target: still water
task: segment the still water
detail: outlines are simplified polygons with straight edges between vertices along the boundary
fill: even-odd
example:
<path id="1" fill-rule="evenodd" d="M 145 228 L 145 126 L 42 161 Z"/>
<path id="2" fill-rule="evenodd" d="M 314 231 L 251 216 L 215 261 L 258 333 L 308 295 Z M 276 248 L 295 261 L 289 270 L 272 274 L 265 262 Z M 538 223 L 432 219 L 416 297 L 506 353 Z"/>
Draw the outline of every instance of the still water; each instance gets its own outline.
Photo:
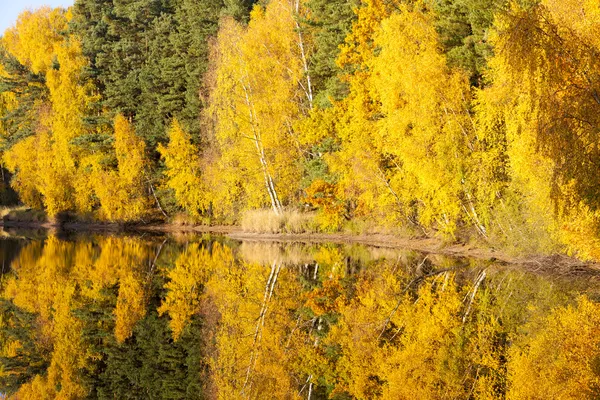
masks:
<path id="1" fill-rule="evenodd" d="M 18 399 L 248 399 L 583 399 L 600 397 L 600 314 L 598 273 L 583 270 L 566 276 L 540 268 L 509 266 L 485 260 L 456 259 L 431 254 L 356 245 L 240 242 L 213 236 L 147 236 L 82 235 L 69 237 L 14 235 L 0 241 L 2 262 L 0 316 L 0 392 Z"/>

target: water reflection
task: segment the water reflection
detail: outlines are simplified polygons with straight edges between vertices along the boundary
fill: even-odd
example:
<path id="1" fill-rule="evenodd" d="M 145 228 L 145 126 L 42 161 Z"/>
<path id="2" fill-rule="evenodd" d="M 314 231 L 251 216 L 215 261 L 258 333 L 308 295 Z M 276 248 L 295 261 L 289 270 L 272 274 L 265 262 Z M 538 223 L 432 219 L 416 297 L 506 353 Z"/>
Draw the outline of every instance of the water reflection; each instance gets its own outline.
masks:
<path id="1" fill-rule="evenodd" d="M 435 399 L 562 399 L 596 398 L 600 393 L 600 307 L 588 297 L 595 297 L 597 287 L 589 277 L 561 281 L 488 262 L 361 246 L 284 244 L 234 241 L 211 237 L 128 237 L 100 236 L 1 242 L 0 251 L 10 263 L 10 272 L 2 274 L 0 388 L 18 398 L 182 399 L 186 398 Z"/>

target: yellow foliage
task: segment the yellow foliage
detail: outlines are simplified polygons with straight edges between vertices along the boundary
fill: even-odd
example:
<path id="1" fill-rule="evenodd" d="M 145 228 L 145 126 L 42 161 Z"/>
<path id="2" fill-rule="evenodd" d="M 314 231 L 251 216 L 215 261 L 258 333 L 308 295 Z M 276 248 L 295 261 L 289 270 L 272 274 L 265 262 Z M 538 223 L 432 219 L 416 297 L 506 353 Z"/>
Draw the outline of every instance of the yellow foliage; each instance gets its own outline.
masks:
<path id="1" fill-rule="evenodd" d="M 54 206 L 50 199 L 46 200 L 49 214 L 54 214 L 53 209 L 61 210 L 74 209 L 81 212 L 91 211 L 92 207 L 90 199 L 89 175 L 88 170 L 76 167 L 80 157 L 80 152 L 70 144 L 71 140 L 83 134 L 84 130 L 82 120 L 88 106 L 94 97 L 90 94 L 93 86 L 90 82 L 81 82 L 81 75 L 88 62 L 83 55 L 80 41 L 76 38 L 71 36 L 55 49 L 56 59 L 60 66 L 59 70 L 51 69 L 46 73 L 46 84 L 49 90 L 52 107 L 52 120 L 51 125 L 53 142 L 52 149 L 52 155 L 55 165 L 54 169 L 60 173 L 59 177 L 62 181 L 61 187 L 69 201 L 59 207 Z"/>
<path id="2" fill-rule="evenodd" d="M 398 9 L 403 1 L 395 0 L 391 1 L 375 0 L 361 0 L 361 4 L 355 11 L 357 16 L 355 21 L 352 26 L 352 30 L 345 39 L 345 43 L 341 46 L 341 50 L 337 62 L 340 67 L 349 66 L 353 67 L 358 71 L 364 70 L 367 64 L 372 57 L 376 46 L 373 39 L 380 26 L 381 21 L 390 16 L 394 10 Z"/>
<path id="3" fill-rule="evenodd" d="M 41 208 L 43 207 L 41 194 L 38 189 L 38 166 L 37 161 L 38 137 L 32 136 L 20 141 L 3 154 L 3 158 L 4 164 L 8 170 L 14 174 L 11 185 L 18 194 L 22 202 L 32 207 Z"/>
<path id="4" fill-rule="evenodd" d="M 50 216 L 54 216 L 60 212 L 72 209 L 74 205 L 73 203 L 72 190 L 69 184 L 72 178 L 68 164 L 69 160 L 69 156 L 60 154 L 61 150 L 59 142 L 55 141 L 48 132 L 40 132 L 37 136 L 38 141 L 37 154 L 37 170 L 39 187 L 38 188 L 43 197 L 44 204 L 47 212 Z"/>
<path id="5" fill-rule="evenodd" d="M 392 158 L 401 180 L 394 176 L 389 177 L 390 184 L 405 204 L 414 200 L 419 201 L 419 222 L 428 227 L 434 220 L 445 233 L 455 232 L 455 224 L 460 218 L 465 166 L 472 135 L 469 129 L 468 114 L 469 87 L 465 76 L 461 73 L 448 70 L 444 56 L 438 51 L 438 39 L 431 17 L 419 11 L 411 11 L 404 5 L 400 11 L 382 22 L 381 29 L 375 37 L 375 43 L 381 47 L 381 52 L 371 63 L 374 97 L 380 101 L 383 116 L 374 140 L 379 152 Z"/>
<path id="6" fill-rule="evenodd" d="M 89 176 L 81 177 L 88 171 L 77 171 L 78 156 L 70 141 L 85 132 L 81 121 L 88 105 L 93 98 L 90 94 L 92 88 L 90 82 L 83 82 L 80 77 L 88 62 L 83 55 L 80 41 L 75 37 L 61 35 L 67 26 L 64 10 L 43 8 L 34 12 L 26 11 L 21 15 L 16 27 L 9 29 L 4 39 L 7 50 L 35 73 L 45 74 L 47 87 L 49 94 L 49 103 L 40 105 L 34 118 L 39 121 L 35 137 L 24 139 L 12 147 L 5 155 L 7 166 L 15 175 L 12 185 L 27 205 L 40 208 L 42 202 L 50 216 L 69 210 L 91 211 L 89 185 L 82 187 L 81 183 L 89 180 Z M 57 68 L 50 68 L 50 64 L 56 60 Z M 3 97 L 3 103 L 10 100 Z"/>
<path id="7" fill-rule="evenodd" d="M 100 154 L 91 154 L 93 155 L 80 156 L 76 172 L 73 177 L 72 185 L 74 190 L 73 194 L 74 198 L 75 209 L 81 213 L 85 213 L 92 212 L 98 205 L 98 200 L 95 191 L 96 184 L 95 179 L 99 176 L 93 172 L 98 169 L 101 162 L 104 156 Z"/>
<path id="8" fill-rule="evenodd" d="M 51 66 L 56 46 L 64 40 L 61 35 L 67 28 L 67 20 L 64 9 L 56 8 L 43 7 L 33 11 L 26 10 L 20 14 L 15 25 L 5 31 L 2 37 L 2 44 L 11 54 L 15 56 L 20 63 L 28 67 L 35 73 L 45 73 Z"/>
<path id="9" fill-rule="evenodd" d="M 295 21 L 295 9 L 290 2 L 283 0 L 270 1 L 264 10 L 258 5 L 252 11 L 248 27 L 244 28 L 232 20 L 224 20 L 219 31 L 210 114 L 215 118 L 215 133 L 218 144 L 220 171 L 219 179 L 228 183 L 222 188 L 228 191 L 237 186 L 241 188 L 234 195 L 216 192 L 214 205 L 229 208 L 232 202 L 241 203 L 242 209 L 260 208 L 269 204 L 279 215 L 283 205 L 290 202 L 295 194 L 295 184 L 299 178 L 299 166 L 293 160 L 299 157 L 296 134 L 291 127 L 301 113 L 302 99 L 301 81 L 304 77 L 298 32 Z"/>
<path id="10" fill-rule="evenodd" d="M 524 214 L 534 216 L 526 222 L 530 225 L 539 225 L 555 239 L 567 245 L 570 251 L 582 257 L 594 257 L 596 245 L 595 238 L 588 241 L 575 232 L 597 232 L 600 225 L 598 196 L 597 167 L 594 161 L 599 155 L 593 127 L 599 123 L 597 110 L 598 100 L 595 93 L 599 78 L 589 75 L 588 71 L 597 70 L 600 65 L 595 55 L 600 47 L 597 37 L 592 34 L 600 25 L 597 8 L 586 1 L 565 1 L 545 0 L 527 7 L 512 1 L 509 11 L 497 18 L 491 39 L 497 50 L 490 62 L 490 77 L 493 81 L 492 94 L 483 96 L 495 98 L 496 109 L 481 110 L 501 115 L 505 125 L 506 143 L 512 190 L 522 198 Z"/>
<path id="11" fill-rule="evenodd" d="M 390 221 L 390 214 L 399 222 L 434 227 L 445 234 L 452 235 L 463 218 L 463 200 L 468 194 L 465 186 L 466 170 L 473 135 L 468 114 L 470 97 L 468 81 L 462 73 L 448 69 L 445 58 L 439 51 L 439 41 L 431 16 L 418 8 L 394 3 L 374 1 L 364 1 L 357 13 L 357 19 L 338 59 L 340 65 L 352 65 L 354 69 L 347 78 L 350 86 L 350 95 L 337 106 L 342 117 L 336 128 L 343 148 L 328 159 L 329 168 L 340 175 L 339 190 L 342 197 L 356 202 L 355 215 Z"/>
<path id="12" fill-rule="evenodd" d="M 100 212 L 103 218 L 112 221 L 135 221 L 144 217 L 148 213 L 149 202 L 146 191 L 145 175 L 146 161 L 144 140 L 136 136 L 133 128 L 126 118 L 121 115 L 117 115 L 114 122 L 114 134 L 115 138 L 114 145 L 118 163 L 117 171 L 111 170 L 105 171 L 97 164 L 93 173 L 94 190 L 100 201 Z"/>
<path id="13" fill-rule="evenodd" d="M 174 119 L 168 133 L 169 139 L 169 145 L 166 147 L 159 145 L 158 150 L 164 159 L 167 169 L 165 173 L 167 177 L 167 187 L 174 191 L 176 200 L 178 204 L 194 217 L 198 218 L 209 207 L 207 193 L 208 189 L 201 178 L 199 150 L 192 145 L 190 136 L 182 129 L 178 121 Z"/>
<path id="14" fill-rule="evenodd" d="M 40 400 L 54 400 L 56 397 L 56 393 L 55 389 L 47 384 L 47 379 L 37 375 L 31 381 L 24 384 L 20 387 L 18 391 L 14 396 L 15 399 Z"/>

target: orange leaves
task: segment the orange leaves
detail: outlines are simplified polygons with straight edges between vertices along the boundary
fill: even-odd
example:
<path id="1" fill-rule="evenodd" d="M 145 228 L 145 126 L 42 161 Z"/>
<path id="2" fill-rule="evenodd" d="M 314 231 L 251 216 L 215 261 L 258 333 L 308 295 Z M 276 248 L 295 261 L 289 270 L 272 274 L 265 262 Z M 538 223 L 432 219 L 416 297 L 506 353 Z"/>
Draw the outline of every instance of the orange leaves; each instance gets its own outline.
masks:
<path id="1" fill-rule="evenodd" d="M 324 207 L 328 209 L 332 209 L 335 208 L 336 198 L 335 189 L 335 185 L 329 183 L 321 179 L 317 179 L 305 190 L 306 194 L 305 201 L 309 204 L 314 207 Z"/>
<path id="2" fill-rule="evenodd" d="M 320 209 L 320 213 L 317 218 L 323 230 L 336 230 L 340 227 L 344 217 L 344 206 L 342 201 L 338 198 L 336 185 L 327 182 L 321 179 L 315 179 L 305 191 L 306 195 L 303 201 L 313 207 Z"/>
<path id="3" fill-rule="evenodd" d="M 337 278 L 324 281 L 323 286 L 315 289 L 307 294 L 305 295 L 306 301 L 305 306 L 311 309 L 312 311 L 317 317 L 338 312 L 342 306 L 346 304 L 345 291 Z"/>

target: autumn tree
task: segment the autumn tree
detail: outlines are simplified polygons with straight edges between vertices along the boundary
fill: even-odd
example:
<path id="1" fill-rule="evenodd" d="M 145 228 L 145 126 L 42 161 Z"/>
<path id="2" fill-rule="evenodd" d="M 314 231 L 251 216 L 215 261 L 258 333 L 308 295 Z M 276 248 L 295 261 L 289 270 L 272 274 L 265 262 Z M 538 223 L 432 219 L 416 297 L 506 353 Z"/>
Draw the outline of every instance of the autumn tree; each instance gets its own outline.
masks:
<path id="1" fill-rule="evenodd" d="M 595 194 L 598 189 L 594 178 L 598 160 L 594 144 L 598 101 L 596 93 L 598 84 L 597 77 L 589 72 L 597 69 L 594 53 L 599 43 L 590 33 L 598 27 L 597 13 L 586 1 L 573 1 L 568 4 L 552 1 L 542 1 L 531 4 L 511 3 L 509 10 L 497 18 L 492 39 L 496 54 L 490 62 L 493 85 L 480 95 L 482 107 L 478 110 L 488 138 L 505 144 L 504 154 L 506 169 L 512 179 L 511 192 L 516 193 L 522 206 L 517 212 L 528 216 L 549 235 L 583 257 L 592 257 L 596 254 L 597 240 L 593 238 L 598 226 L 598 214 Z"/>
<path id="2" fill-rule="evenodd" d="M 88 63 L 82 52 L 81 45 L 77 37 L 64 35 L 70 14 L 61 9 L 42 8 L 34 12 L 27 12 L 22 14 L 16 27 L 9 29 L 3 39 L 3 44 L 13 58 L 4 61 L 8 67 L 6 93 L 12 94 L 16 103 L 31 104 L 30 94 L 23 94 L 16 79 L 21 69 L 28 69 L 31 74 L 44 75 L 42 82 L 45 91 L 39 92 L 33 103 L 38 105 L 25 113 L 37 123 L 34 131 L 8 131 L 6 147 L 10 147 L 5 155 L 7 166 L 15 175 L 15 188 L 21 192 L 22 200 L 31 205 L 39 207 L 41 201 L 50 216 L 69 210 L 92 211 L 88 188 L 80 184 L 90 179 L 77 168 L 81 151 L 71 142 L 86 133 L 82 120 L 93 97 L 91 83 L 81 77 Z M 6 118 L 15 118 L 14 112 L 20 110 L 19 106 L 13 106 L 14 110 L 7 110 Z M 30 147 L 35 141 L 36 147 L 32 154 Z M 21 136 L 36 135 L 24 140 Z M 22 68 L 15 68 L 17 60 Z"/>
<path id="3" fill-rule="evenodd" d="M 109 220 L 124 221 L 137 220 L 145 215 L 148 210 L 147 185 L 145 181 L 145 170 L 146 166 L 145 147 L 143 140 L 136 135 L 132 126 L 126 118 L 118 114 L 114 121 L 114 149 L 117 161 L 117 170 L 109 169 L 104 171 L 99 164 L 95 166 L 94 179 L 94 190 L 100 200 L 102 216 Z"/>
<path id="4" fill-rule="evenodd" d="M 328 158 L 329 168 L 339 176 L 336 195 L 348 202 L 348 214 L 359 217 L 370 215 L 376 220 L 387 219 L 393 215 L 397 224 L 433 227 L 446 234 L 452 234 L 464 218 L 478 225 L 477 216 L 468 200 L 470 193 L 464 184 L 468 178 L 467 163 L 473 140 L 473 129 L 469 117 L 469 84 L 461 72 L 450 69 L 439 47 L 439 41 L 430 12 L 398 3 L 369 2 L 364 2 L 357 12 L 357 18 L 338 59 L 338 64 L 351 71 L 347 77 L 350 88 L 349 96 L 338 104 L 338 120 L 335 130 L 341 145 L 340 151 L 332 153 Z"/>
<path id="5" fill-rule="evenodd" d="M 260 207 L 269 204 L 275 214 L 280 214 L 286 204 L 294 198 L 294 182 L 298 180 L 299 169 L 296 162 L 289 162 L 302 156 L 301 150 L 298 146 L 297 135 L 292 124 L 313 101 L 312 89 L 306 61 L 309 56 L 306 40 L 298 31 L 296 15 L 303 6 L 285 1 L 272 1 L 264 9 L 258 5 L 252 12 L 248 27 L 244 28 L 231 19 L 223 21 L 218 37 L 211 100 L 211 114 L 215 122 L 215 132 L 223 174 L 235 174 L 233 180 L 223 176 L 230 186 L 239 185 L 243 189 L 241 208 Z"/>
<path id="6" fill-rule="evenodd" d="M 167 181 L 166 184 L 170 190 L 174 191 L 177 204 L 190 214 L 197 218 L 201 216 L 208 208 L 207 199 L 208 197 L 206 193 L 209 190 L 204 186 L 204 182 L 201 178 L 201 159 L 199 153 L 199 149 L 193 145 L 189 134 L 185 132 L 177 120 L 174 120 L 169 131 L 169 143 L 167 147 L 159 145 L 158 149 L 165 161 Z"/>

